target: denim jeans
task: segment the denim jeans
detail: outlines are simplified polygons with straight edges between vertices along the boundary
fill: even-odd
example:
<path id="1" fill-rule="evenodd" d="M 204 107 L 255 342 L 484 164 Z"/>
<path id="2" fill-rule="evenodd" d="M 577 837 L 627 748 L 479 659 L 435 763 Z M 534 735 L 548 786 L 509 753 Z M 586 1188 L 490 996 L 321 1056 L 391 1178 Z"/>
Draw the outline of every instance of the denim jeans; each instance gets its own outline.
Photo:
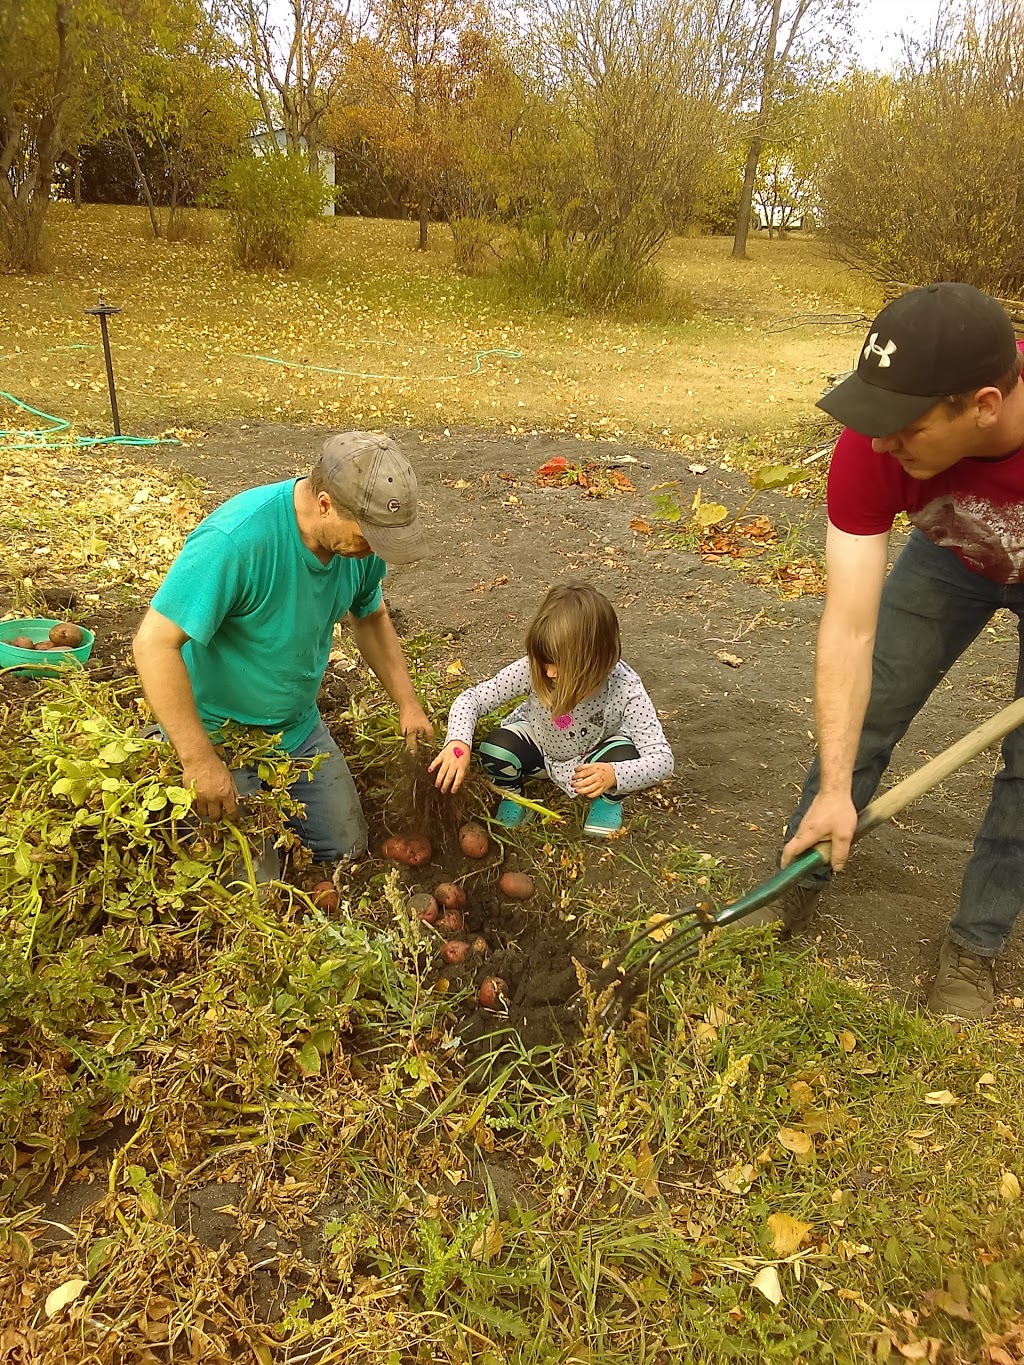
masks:
<path id="1" fill-rule="evenodd" d="M 1000 607 L 1016 614 L 1019 639 L 1024 643 L 1024 584 L 1001 584 L 968 570 L 950 548 L 935 546 L 916 528 L 887 578 L 882 595 L 873 660 L 872 687 L 854 767 L 852 793 L 858 811 L 869 803 L 889 762 L 894 747 L 939 682 Z M 955 943 L 980 956 L 995 957 L 1002 951 L 1024 901 L 1024 728 L 1011 732 L 1002 743 L 1003 764 L 994 781 L 991 798 L 961 884 L 959 909 L 949 925 L 948 935 Z M 799 805 L 790 821 L 786 839 L 794 834 L 819 789 L 819 765 L 816 757 L 805 781 Z M 803 883 L 820 888 L 831 879 L 831 868 L 821 868 Z M 1019 650 L 1014 697 L 1024 696 L 1024 667 Z"/>
<path id="2" fill-rule="evenodd" d="M 359 797 L 345 760 L 322 719 L 307 739 L 289 753 L 295 758 L 307 758 L 324 753 L 326 757 L 313 774 L 303 773 L 290 788 L 290 793 L 304 808 L 303 814 L 294 817 L 288 822 L 319 862 L 335 862 L 343 858 L 356 856 L 366 849 L 367 828 Z M 277 851 L 268 843 L 256 861 L 257 881 L 276 880 L 280 872 Z M 251 766 L 231 770 L 240 799 L 253 794 L 262 786 L 257 773 Z"/>

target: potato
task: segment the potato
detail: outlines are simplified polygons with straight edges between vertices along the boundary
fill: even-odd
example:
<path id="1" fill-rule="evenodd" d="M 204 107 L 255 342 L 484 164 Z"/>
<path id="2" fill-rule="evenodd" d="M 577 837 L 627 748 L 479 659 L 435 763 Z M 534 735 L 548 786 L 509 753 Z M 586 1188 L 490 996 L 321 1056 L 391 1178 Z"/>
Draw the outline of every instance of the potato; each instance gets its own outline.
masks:
<path id="1" fill-rule="evenodd" d="M 67 647 L 57 646 L 46 640 L 35 643 L 34 648 L 37 651 L 48 651 L 55 652 L 61 648 L 65 648 Z"/>
<path id="2" fill-rule="evenodd" d="M 467 959 L 470 952 L 469 945 L 459 940 L 450 940 L 443 945 L 442 954 L 445 961 L 451 964 L 463 964 Z"/>
<path id="3" fill-rule="evenodd" d="M 448 908 L 437 921 L 437 927 L 448 935 L 462 932 L 464 925 L 464 918 L 462 912 L 455 908 Z"/>
<path id="4" fill-rule="evenodd" d="M 533 879 L 525 873 L 507 872 L 500 878 L 499 888 L 504 895 L 511 899 L 518 900 L 528 900 L 534 893 L 535 888 Z"/>
<path id="5" fill-rule="evenodd" d="M 328 880 L 323 880 L 314 885 L 309 894 L 313 903 L 318 909 L 329 912 L 337 911 L 340 901 L 337 890 L 332 882 Z"/>
<path id="6" fill-rule="evenodd" d="M 418 867 L 430 863 L 432 856 L 432 847 L 428 839 L 423 835 L 412 834 L 406 837 L 406 844 L 408 851 L 408 865 Z"/>
<path id="7" fill-rule="evenodd" d="M 471 951 L 475 956 L 482 957 L 486 957 L 489 951 L 489 944 L 487 939 L 481 935 L 477 935 L 471 940 L 470 945 Z"/>
<path id="8" fill-rule="evenodd" d="M 411 896 L 407 902 L 407 908 L 414 917 L 424 922 L 432 924 L 438 919 L 439 910 L 437 902 L 434 897 L 428 893 L 423 892 Z"/>
<path id="9" fill-rule="evenodd" d="M 29 637 L 23 636 L 18 636 L 6 642 L 4 642 L 15 648 L 27 650 L 33 650 L 36 644 Z"/>
<path id="10" fill-rule="evenodd" d="M 503 1002 L 509 988 L 507 981 L 499 977 L 487 977 L 481 985 L 478 991 L 478 1000 L 483 1007 L 489 1009 L 495 1009 Z"/>
<path id="11" fill-rule="evenodd" d="M 77 648 L 82 644 L 84 637 L 83 631 L 77 624 L 70 622 L 63 622 L 55 625 L 49 630 L 49 640 L 53 645 L 72 648 Z"/>
<path id="12" fill-rule="evenodd" d="M 391 836 L 382 843 L 381 852 L 383 856 L 411 867 L 417 867 L 429 862 L 432 855 L 431 845 L 425 837 L 420 835 L 411 835 L 407 836 Z"/>
<path id="13" fill-rule="evenodd" d="M 460 910 L 466 906 L 466 895 L 462 887 L 454 883 L 448 882 L 443 882 L 434 889 L 434 898 L 439 905 L 445 908 L 450 908 Z"/>
<path id="14" fill-rule="evenodd" d="M 490 841 L 486 830 L 478 824 L 473 822 L 469 822 L 461 826 L 459 833 L 459 841 L 462 852 L 465 856 L 476 859 L 481 859 L 487 856 L 490 846 Z"/>

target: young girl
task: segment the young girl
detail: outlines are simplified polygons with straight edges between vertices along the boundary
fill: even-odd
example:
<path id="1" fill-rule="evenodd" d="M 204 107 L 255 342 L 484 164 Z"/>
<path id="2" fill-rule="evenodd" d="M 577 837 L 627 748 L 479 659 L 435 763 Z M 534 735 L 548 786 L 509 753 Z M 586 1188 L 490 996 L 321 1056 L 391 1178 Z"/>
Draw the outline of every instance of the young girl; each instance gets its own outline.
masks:
<path id="1" fill-rule="evenodd" d="M 444 791 L 457 791 L 468 768 L 476 725 L 480 717 L 502 704 L 525 695 L 526 699 L 501 726 L 490 731 L 479 744 L 480 765 L 497 786 L 522 794 L 526 779 L 544 770 L 565 793 L 591 800 L 583 831 L 593 837 L 608 838 L 622 828 L 622 798 L 670 776 L 675 762 L 654 708 L 637 674 L 620 659 L 620 634 L 616 613 L 607 598 L 587 585 L 553 587 L 528 628 L 525 657 L 460 695 L 451 708 L 445 746 L 430 767 L 437 772 L 436 785 Z M 495 812 L 498 822 L 510 829 L 523 823 L 530 812 L 504 797 Z"/>

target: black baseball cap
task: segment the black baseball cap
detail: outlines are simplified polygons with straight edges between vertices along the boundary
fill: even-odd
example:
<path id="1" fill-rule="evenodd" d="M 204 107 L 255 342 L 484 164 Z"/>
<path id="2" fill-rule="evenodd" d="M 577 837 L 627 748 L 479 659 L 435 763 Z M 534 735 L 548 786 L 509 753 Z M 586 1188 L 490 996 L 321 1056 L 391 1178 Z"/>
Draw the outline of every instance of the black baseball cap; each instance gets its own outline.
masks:
<path id="1" fill-rule="evenodd" d="M 817 406 L 852 430 L 869 437 L 889 436 L 911 424 L 943 397 L 991 385 L 1011 368 L 1017 353 L 1016 335 L 1005 309 L 993 298 L 968 284 L 945 282 L 910 290 L 886 306 L 875 318 L 860 354 L 856 371 L 819 400 Z"/>

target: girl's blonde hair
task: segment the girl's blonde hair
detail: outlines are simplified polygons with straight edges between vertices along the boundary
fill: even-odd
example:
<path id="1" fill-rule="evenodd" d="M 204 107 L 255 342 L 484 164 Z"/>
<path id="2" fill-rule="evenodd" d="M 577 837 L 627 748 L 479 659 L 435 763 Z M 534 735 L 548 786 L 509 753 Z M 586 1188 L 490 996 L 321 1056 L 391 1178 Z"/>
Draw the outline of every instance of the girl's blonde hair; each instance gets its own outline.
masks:
<path id="1" fill-rule="evenodd" d="M 603 594 L 586 584 L 556 586 L 550 590 L 528 628 L 526 646 L 534 691 L 542 704 L 556 715 L 567 713 L 602 686 L 621 656 L 619 623 L 613 606 Z M 543 673 L 546 665 L 556 666 L 559 675 L 553 681 Z"/>

